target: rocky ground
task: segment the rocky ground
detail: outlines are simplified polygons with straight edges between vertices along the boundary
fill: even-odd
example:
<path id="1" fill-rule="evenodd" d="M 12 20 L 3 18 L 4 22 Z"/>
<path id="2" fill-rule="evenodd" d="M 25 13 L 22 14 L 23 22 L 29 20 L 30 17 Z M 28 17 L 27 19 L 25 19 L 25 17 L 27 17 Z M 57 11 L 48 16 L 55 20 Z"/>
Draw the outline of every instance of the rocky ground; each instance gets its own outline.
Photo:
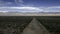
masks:
<path id="1" fill-rule="evenodd" d="M 47 17 L 41 16 L 36 16 L 38 17 L 32 16 L 12 16 L 14 17 L 10 16 L 0 16 L 0 34 L 20 34 L 24 32 L 24 29 L 26 33 L 26 28 L 29 28 L 26 26 L 30 26 L 28 25 L 33 22 L 30 21 L 34 21 L 35 24 L 35 21 L 38 21 L 40 23 L 46 28 L 48 32 L 52 34 L 52 33 L 55 34 L 60 34 L 59 31 L 60 33 L 60 16 L 56 16 L 58 17 L 54 16 L 55 17 L 50 16 L 45 16 Z M 37 26 L 38 29 L 40 27 L 36 25 L 38 24 L 39 25 L 37 22 L 36 23 L 35 26 L 32 26 L 35 28 L 37 27 L 34 27 Z M 32 19 L 35 18 L 37 20 L 34 20 Z M 33 25 L 33 24 L 32 23 L 32 25 Z M 33 30 L 34 30 L 34 29 L 33 28 Z M 35 29 L 35 30 L 36 30 L 37 29 Z M 46 31 L 45 30 L 45 32 L 46 32 Z M 32 27 L 31 27 L 31 28 L 32 28 Z"/>

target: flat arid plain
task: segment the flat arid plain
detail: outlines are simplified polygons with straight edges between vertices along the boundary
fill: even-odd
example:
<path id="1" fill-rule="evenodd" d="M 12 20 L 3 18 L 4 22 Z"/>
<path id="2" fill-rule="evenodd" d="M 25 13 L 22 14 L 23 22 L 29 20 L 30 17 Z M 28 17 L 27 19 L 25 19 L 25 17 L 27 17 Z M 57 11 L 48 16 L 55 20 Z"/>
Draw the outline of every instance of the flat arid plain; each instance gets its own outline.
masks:
<path id="1" fill-rule="evenodd" d="M 60 13 L 2 13 L 1 11 L 0 16 L 60 16 Z"/>
<path id="2" fill-rule="evenodd" d="M 27 30 L 29 33 L 35 32 L 36 34 L 44 34 L 46 32 L 46 34 L 49 33 L 49 34 L 60 34 L 60 14 L 23 14 L 23 13 L 0 13 L 0 34 L 27 34 Z M 34 31 L 38 31 L 38 33 Z M 28 27 L 31 27 L 31 28 L 28 28 Z M 39 33 L 39 32 L 41 32 L 41 33 Z M 39 26 L 41 26 L 39 27 Z M 40 31 L 40 30 L 42 30 Z M 35 24 L 35 25 L 34 25 Z M 32 27 L 31 26 L 32 26 Z M 42 27 L 43 27 L 43 28 Z M 41 29 L 42 28 L 42 29 Z"/>

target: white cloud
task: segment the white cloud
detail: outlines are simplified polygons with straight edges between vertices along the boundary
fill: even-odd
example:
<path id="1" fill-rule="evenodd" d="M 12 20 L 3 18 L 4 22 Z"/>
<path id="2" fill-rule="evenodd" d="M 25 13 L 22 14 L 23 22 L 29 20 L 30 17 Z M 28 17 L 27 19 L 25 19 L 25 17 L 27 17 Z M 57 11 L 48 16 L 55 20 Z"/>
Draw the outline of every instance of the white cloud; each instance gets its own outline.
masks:
<path id="1" fill-rule="evenodd" d="M 5 13 L 9 11 L 1 11 L 0 9 L 0 12 Z"/>
<path id="2" fill-rule="evenodd" d="M 44 10 L 36 7 L 11 7 L 10 8 L 14 9 L 18 9 L 29 10 L 33 10 L 42 11 Z"/>
<path id="3" fill-rule="evenodd" d="M 60 8 L 60 6 L 51 6 L 53 7 L 48 7 L 49 9 L 52 8 Z"/>
<path id="4" fill-rule="evenodd" d="M 0 10 L 11 11 L 23 12 L 42 12 L 44 10 L 36 7 L 0 7 Z"/>
<path id="5" fill-rule="evenodd" d="M 44 10 L 44 12 L 60 12 L 60 6 L 52 6 L 50 7 L 46 7 Z"/>
<path id="6" fill-rule="evenodd" d="M 60 12 L 60 10 L 59 6 L 55 6 L 57 7 L 45 7 L 47 8 L 43 7 L 45 8 L 35 7 L 0 7 L 0 9 L 3 13 L 4 11 L 13 12 Z"/>

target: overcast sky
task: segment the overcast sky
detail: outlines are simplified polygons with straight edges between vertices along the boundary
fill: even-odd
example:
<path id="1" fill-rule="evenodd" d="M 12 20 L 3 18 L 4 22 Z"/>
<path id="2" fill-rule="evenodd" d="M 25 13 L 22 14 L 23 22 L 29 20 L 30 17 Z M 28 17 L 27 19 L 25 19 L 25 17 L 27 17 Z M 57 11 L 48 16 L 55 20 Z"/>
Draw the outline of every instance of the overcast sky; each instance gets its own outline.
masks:
<path id="1" fill-rule="evenodd" d="M 24 11 L 25 10 L 25 11 L 28 11 L 29 10 L 30 11 L 30 10 L 33 11 L 34 10 L 34 11 L 43 11 L 43 12 L 46 11 L 46 12 L 60 12 L 60 0 L 0 0 L 0 13 L 2 11 L 4 12 L 4 11 L 10 11 L 11 10 L 12 11 L 12 8 L 14 11 L 16 9 L 20 11 L 21 10 L 21 11 Z M 21 7 L 23 10 L 21 10 Z M 35 9 L 37 8 L 38 10 Z M 10 9 L 8 10 L 8 9 Z M 24 7 L 24 8 L 23 8 Z M 32 7 L 32 8 L 31 7 Z M 19 10 L 20 9 L 20 10 Z M 32 9 L 32 10 L 31 9 Z"/>

